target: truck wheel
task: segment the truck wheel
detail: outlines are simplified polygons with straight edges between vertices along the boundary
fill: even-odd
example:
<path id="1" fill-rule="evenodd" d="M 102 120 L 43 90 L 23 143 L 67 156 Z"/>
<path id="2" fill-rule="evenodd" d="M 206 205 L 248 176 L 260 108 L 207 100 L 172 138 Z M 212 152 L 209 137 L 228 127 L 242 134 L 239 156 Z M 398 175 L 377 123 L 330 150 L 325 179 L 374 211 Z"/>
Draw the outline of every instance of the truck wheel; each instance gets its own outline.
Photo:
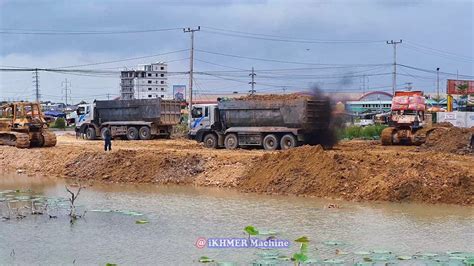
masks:
<path id="1" fill-rule="evenodd" d="M 279 144 L 278 141 L 277 137 L 273 134 L 268 134 L 270 135 L 265 136 L 263 140 L 263 146 L 265 150 L 275 150 L 277 149 Z"/>
<path id="2" fill-rule="evenodd" d="M 208 133 L 210 134 L 206 134 L 203 140 L 204 146 L 208 148 L 217 148 L 217 137 L 212 133 Z"/>
<path id="3" fill-rule="evenodd" d="M 139 130 L 139 138 L 142 140 L 147 140 L 151 139 L 151 131 L 149 127 L 147 126 L 142 126 Z"/>
<path id="4" fill-rule="evenodd" d="M 137 140 L 139 137 L 139 132 L 137 128 L 133 127 L 129 127 L 127 130 L 127 135 L 126 135 L 128 140 Z"/>
<path id="5" fill-rule="evenodd" d="M 104 141 L 105 139 L 105 135 L 106 133 L 109 129 L 106 127 L 105 127 L 101 129 L 101 137 Z"/>
<path id="6" fill-rule="evenodd" d="M 297 141 L 294 135 L 292 134 L 287 134 L 283 136 L 280 141 L 280 146 L 282 150 L 285 150 L 296 147 L 297 145 Z"/>
<path id="7" fill-rule="evenodd" d="M 96 138 L 96 133 L 95 128 L 91 127 L 87 128 L 85 137 L 86 137 L 87 140 L 95 140 Z"/>
<path id="8" fill-rule="evenodd" d="M 236 134 L 232 133 L 231 133 L 227 135 L 224 140 L 224 144 L 226 149 L 236 149 L 238 146 L 238 139 Z"/>

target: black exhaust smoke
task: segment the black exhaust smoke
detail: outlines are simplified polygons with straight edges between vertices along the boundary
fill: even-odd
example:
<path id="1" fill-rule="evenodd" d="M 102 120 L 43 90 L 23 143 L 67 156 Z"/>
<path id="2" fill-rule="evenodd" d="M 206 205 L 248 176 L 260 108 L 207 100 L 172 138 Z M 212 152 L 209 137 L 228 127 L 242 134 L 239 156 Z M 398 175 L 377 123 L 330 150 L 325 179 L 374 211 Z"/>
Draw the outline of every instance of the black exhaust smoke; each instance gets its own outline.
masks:
<path id="1" fill-rule="evenodd" d="M 336 131 L 334 127 L 332 110 L 331 101 L 330 97 L 324 95 L 318 85 L 313 85 L 311 88 L 311 101 L 317 104 L 318 108 L 316 109 L 314 114 L 307 119 L 311 119 L 314 121 L 309 121 L 311 125 L 315 125 L 305 136 L 305 137 L 309 144 L 314 145 L 320 144 L 323 148 L 327 149 L 331 149 L 337 142 Z"/>

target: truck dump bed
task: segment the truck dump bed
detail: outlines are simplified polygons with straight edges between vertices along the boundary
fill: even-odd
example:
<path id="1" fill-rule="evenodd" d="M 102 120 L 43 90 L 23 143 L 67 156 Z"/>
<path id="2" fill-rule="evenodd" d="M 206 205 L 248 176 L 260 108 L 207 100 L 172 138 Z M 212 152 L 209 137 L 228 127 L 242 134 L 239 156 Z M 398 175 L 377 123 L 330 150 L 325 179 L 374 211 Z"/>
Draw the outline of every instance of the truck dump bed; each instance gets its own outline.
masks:
<path id="1" fill-rule="evenodd" d="M 161 125 L 175 125 L 179 123 L 181 114 L 180 109 L 180 102 L 171 100 L 163 100 L 159 98 L 157 99 L 122 100 L 96 101 L 96 119 L 100 119 L 100 123 L 115 121 L 141 121 L 152 122 Z"/>
<path id="2" fill-rule="evenodd" d="M 232 127 L 277 127 L 300 128 L 307 130 L 316 130 L 325 129 L 329 126 L 330 118 L 330 104 L 328 99 L 314 99 L 307 97 L 301 97 L 296 99 L 256 100 L 228 100 L 219 102 L 218 107 L 220 111 L 221 121 L 224 121 L 227 128 Z"/>

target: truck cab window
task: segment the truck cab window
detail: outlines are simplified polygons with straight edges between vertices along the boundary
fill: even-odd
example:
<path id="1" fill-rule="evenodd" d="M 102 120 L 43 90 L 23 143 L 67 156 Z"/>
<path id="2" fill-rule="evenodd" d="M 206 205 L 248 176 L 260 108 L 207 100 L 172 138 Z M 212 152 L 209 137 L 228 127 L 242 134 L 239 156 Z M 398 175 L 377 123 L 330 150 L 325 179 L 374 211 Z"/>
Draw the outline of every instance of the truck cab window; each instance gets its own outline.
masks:
<path id="1" fill-rule="evenodd" d="M 204 117 L 208 117 L 209 115 L 209 107 L 205 107 L 205 112 Z"/>
<path id="2" fill-rule="evenodd" d="M 198 108 L 193 108 L 192 113 L 192 117 L 194 118 L 198 118 L 202 117 L 203 111 L 201 107 L 196 107 Z"/>

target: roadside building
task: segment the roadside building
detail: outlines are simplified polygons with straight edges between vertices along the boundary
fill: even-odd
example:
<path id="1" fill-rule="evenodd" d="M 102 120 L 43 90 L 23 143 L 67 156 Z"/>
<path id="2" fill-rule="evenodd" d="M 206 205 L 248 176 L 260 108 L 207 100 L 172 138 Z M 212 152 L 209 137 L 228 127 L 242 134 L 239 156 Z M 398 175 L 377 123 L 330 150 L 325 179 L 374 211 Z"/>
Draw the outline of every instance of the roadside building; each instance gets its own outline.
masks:
<path id="1" fill-rule="evenodd" d="M 349 113 L 356 116 L 363 116 L 367 114 L 371 114 L 384 113 L 391 111 L 391 103 L 392 95 L 388 93 L 379 91 L 375 91 L 367 93 L 362 96 L 357 100 L 353 101 L 346 101 L 345 106 L 345 110 Z"/>
<path id="2" fill-rule="evenodd" d="M 146 65 L 140 66 L 138 70 L 131 70 L 121 71 L 121 98 L 125 100 L 136 99 L 145 99 L 160 98 L 169 100 L 173 98 L 173 91 L 169 89 L 168 82 L 167 64 L 159 62 Z"/>

